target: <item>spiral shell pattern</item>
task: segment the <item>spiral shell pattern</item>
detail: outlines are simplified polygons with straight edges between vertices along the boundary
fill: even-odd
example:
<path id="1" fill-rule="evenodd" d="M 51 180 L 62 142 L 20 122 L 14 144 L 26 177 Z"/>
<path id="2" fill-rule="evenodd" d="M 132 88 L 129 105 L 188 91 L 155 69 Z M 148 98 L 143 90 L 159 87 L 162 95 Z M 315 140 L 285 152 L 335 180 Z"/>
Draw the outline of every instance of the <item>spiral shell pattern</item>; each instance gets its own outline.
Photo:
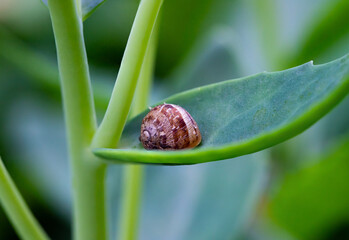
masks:
<path id="1" fill-rule="evenodd" d="M 145 116 L 142 122 L 140 139 L 145 149 L 151 150 L 152 149 L 171 150 L 186 149 L 196 147 L 201 141 L 201 134 L 197 124 L 188 112 L 180 106 L 172 104 L 163 104 L 155 107 Z"/>

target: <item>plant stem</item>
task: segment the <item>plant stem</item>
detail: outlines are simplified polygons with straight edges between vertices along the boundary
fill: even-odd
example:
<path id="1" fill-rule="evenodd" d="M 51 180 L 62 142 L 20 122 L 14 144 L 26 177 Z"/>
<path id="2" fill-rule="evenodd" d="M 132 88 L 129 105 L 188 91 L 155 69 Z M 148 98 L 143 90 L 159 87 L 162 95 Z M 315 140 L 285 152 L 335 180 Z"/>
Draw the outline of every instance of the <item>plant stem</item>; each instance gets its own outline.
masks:
<path id="1" fill-rule="evenodd" d="M 75 4 L 75 0 L 49 0 L 48 3 L 51 16 L 56 43 L 60 76 L 62 88 L 63 100 L 66 121 L 68 132 L 68 137 L 70 144 L 80 149 L 85 148 L 90 142 L 96 128 L 96 124 L 94 108 L 92 98 L 92 92 L 90 84 L 88 66 L 82 30 L 82 23 L 78 16 Z"/>
<path id="2" fill-rule="evenodd" d="M 74 236 L 76 240 L 102 240 L 106 239 L 105 195 L 105 175 L 106 165 L 99 162 L 91 153 L 89 147 L 96 129 L 96 121 L 90 81 L 82 27 L 82 21 L 79 16 L 75 0 L 49 0 L 48 2 L 56 43 L 60 76 L 62 88 L 63 101 L 69 148 L 73 179 Z"/>
<path id="3" fill-rule="evenodd" d="M 122 239 L 133 240 L 137 239 L 138 231 L 140 206 L 142 195 L 142 186 L 144 171 L 144 167 L 141 165 L 125 165 L 123 172 L 123 178 L 121 212 L 119 220 L 117 239 Z M 146 109 L 153 75 L 158 32 L 159 20 L 155 27 L 151 37 L 138 82 L 133 103 L 132 102 L 131 117 L 135 116 Z"/>
<path id="4" fill-rule="evenodd" d="M 150 38 L 163 0 L 142 0 L 138 9 L 122 61 L 117 79 L 113 91 L 109 105 L 103 120 L 94 137 L 92 147 L 116 147 L 127 119 L 139 76 Z"/>
<path id="5" fill-rule="evenodd" d="M 94 137 L 92 147 L 116 147 L 127 119 L 137 85 L 137 81 L 142 75 L 138 89 L 137 99 L 134 103 L 134 112 L 138 112 L 142 110 L 146 107 L 146 99 L 149 91 L 150 81 L 152 73 L 155 47 L 148 47 L 154 26 L 163 0 L 142 0 L 139 7 L 130 35 L 125 51 L 116 82 L 108 108 L 104 118 Z M 120 239 L 122 240 L 135 239 L 137 235 L 136 229 L 138 224 L 139 206 L 141 191 L 143 170 L 141 166 L 130 166 L 125 171 L 123 200 L 123 204 L 121 216 Z M 148 52 L 147 63 L 143 63 L 148 49 Z M 142 65 L 144 66 L 141 74 Z"/>
<path id="6" fill-rule="evenodd" d="M 142 182 L 143 178 L 144 170 L 142 165 L 128 165 L 124 166 L 123 173 L 123 177 L 121 211 L 117 228 L 118 230 L 116 239 L 121 240 L 133 240 L 137 239 L 138 231 L 140 206 L 142 191 Z"/>
<path id="7" fill-rule="evenodd" d="M 31 212 L 7 171 L 0 157 L 0 201 L 4 209 L 11 221 L 16 231 L 21 238 L 25 240 L 45 240 L 49 239 Z"/>
<path id="8" fill-rule="evenodd" d="M 143 111 L 147 108 L 150 90 L 152 82 L 154 66 L 155 62 L 157 43 L 159 23 L 159 19 L 156 24 L 150 40 L 148 48 L 143 63 L 141 71 L 135 93 L 135 96 L 133 101 L 131 110 L 130 117 L 134 117 Z"/>

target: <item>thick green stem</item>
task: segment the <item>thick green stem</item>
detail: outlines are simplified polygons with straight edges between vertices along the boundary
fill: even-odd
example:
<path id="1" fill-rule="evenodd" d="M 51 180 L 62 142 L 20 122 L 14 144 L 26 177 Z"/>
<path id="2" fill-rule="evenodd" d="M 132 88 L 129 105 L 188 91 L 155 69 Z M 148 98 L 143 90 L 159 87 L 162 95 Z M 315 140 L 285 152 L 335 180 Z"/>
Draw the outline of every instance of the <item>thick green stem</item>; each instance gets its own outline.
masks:
<path id="1" fill-rule="evenodd" d="M 45 240 L 49 239 L 45 232 L 42 229 L 29 209 L 20 193 L 19 192 L 0 158 L 0 202 L 18 234 L 23 240 Z"/>
<path id="2" fill-rule="evenodd" d="M 94 239 L 103 240 L 108 239 L 107 234 L 106 209 L 105 198 L 105 183 L 106 165 L 100 164 L 88 163 L 88 161 L 99 161 L 89 152 L 87 156 L 79 158 L 73 159 L 73 188 L 74 200 L 73 204 L 74 208 L 74 238 L 78 240 L 96 240 Z"/>
<path id="3" fill-rule="evenodd" d="M 97 147 L 116 147 L 119 140 L 128 116 L 139 76 L 150 38 L 163 0 L 142 0 L 139 7 L 130 35 L 122 61 L 117 79 L 113 91 L 109 105 L 103 120 L 94 137 L 92 146 Z"/>
<path id="4" fill-rule="evenodd" d="M 117 239 L 124 240 L 122 239 L 133 240 L 137 239 L 138 231 L 140 206 L 142 195 L 142 186 L 144 171 L 144 167 L 141 165 L 124 165 L 123 178 L 121 212 L 119 220 L 118 235 Z M 151 83 L 152 81 L 157 41 L 158 23 L 157 23 L 153 32 L 142 67 L 141 73 L 138 82 L 132 107 L 131 112 L 131 117 L 135 116 L 146 109 L 148 101 Z"/>
<path id="5" fill-rule="evenodd" d="M 106 239 L 105 196 L 105 174 L 106 166 L 97 161 L 90 151 L 89 147 L 96 129 L 96 122 L 90 81 L 82 27 L 82 21 L 79 16 L 75 0 L 49 0 L 48 2 L 56 43 L 60 76 L 62 88 L 63 101 L 69 148 L 73 179 L 74 236 L 76 240 L 102 240 Z"/>
<path id="6" fill-rule="evenodd" d="M 95 115 L 92 97 L 92 92 L 90 84 L 88 66 L 82 29 L 82 23 L 78 16 L 74 0 L 50 0 L 48 1 L 56 43 L 60 76 L 61 82 L 66 124 L 67 126 L 69 144 L 74 148 L 82 149 L 89 145 L 96 128 L 96 124 Z"/>

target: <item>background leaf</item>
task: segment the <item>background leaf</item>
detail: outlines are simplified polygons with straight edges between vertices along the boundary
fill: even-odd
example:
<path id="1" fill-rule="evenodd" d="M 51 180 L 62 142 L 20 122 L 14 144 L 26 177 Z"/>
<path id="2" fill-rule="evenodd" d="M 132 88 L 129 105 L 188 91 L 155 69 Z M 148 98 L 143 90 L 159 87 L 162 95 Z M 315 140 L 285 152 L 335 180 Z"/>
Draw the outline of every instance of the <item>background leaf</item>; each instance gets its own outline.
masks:
<path id="1" fill-rule="evenodd" d="M 215 162 L 201 165 L 169 167 L 165 166 L 146 166 L 145 182 L 140 225 L 140 240 L 150 240 L 187 240 L 234 239 L 244 231 L 244 227 L 250 220 L 258 202 L 262 191 L 267 179 L 268 168 L 267 159 L 269 155 L 266 151 L 238 158 L 234 161 Z M 120 194 L 119 184 L 121 165 L 110 165 L 108 174 L 109 204 L 112 230 L 110 236 L 115 236 L 116 215 L 119 211 L 115 203 L 119 200 Z"/>
<path id="2" fill-rule="evenodd" d="M 320 58 L 323 53 L 330 50 L 331 48 L 340 46 L 340 49 L 339 52 L 343 52 L 344 48 L 348 51 L 347 41 L 348 42 L 349 31 L 347 14 L 349 10 L 349 1 L 345 0 L 333 0 L 323 5 L 322 9 L 317 11 L 320 13 L 313 19 L 308 22 L 300 40 L 298 40 L 298 49 L 292 49 L 292 51 L 288 53 L 288 57 L 283 59 L 284 65 L 281 67 L 292 67 L 307 61 Z M 346 46 L 341 46 L 342 39 Z M 338 49 L 336 54 L 333 55 L 338 55 Z"/>
<path id="3" fill-rule="evenodd" d="M 319 160 L 314 164 L 288 174 L 280 185 L 279 190 L 270 202 L 270 212 L 274 221 L 301 239 L 325 239 L 330 233 L 337 230 L 338 225 L 344 226 L 349 224 L 349 192 L 348 188 L 349 176 L 349 138 L 337 146 L 331 154 Z M 348 239 L 342 235 L 335 239 Z"/>
<path id="4" fill-rule="evenodd" d="M 151 151 L 131 149 L 96 149 L 94 154 L 107 159 L 148 163 L 177 164 L 191 164 L 224 159 L 238 156 L 254 152 L 272 146 L 300 133 L 324 115 L 348 93 L 349 81 L 348 75 L 349 69 L 349 55 L 335 61 L 322 65 L 314 66 L 310 63 L 281 72 L 259 74 L 252 76 L 195 89 L 179 94 L 164 100 L 165 102 L 177 104 L 185 108 L 197 122 L 202 134 L 202 144 L 193 150 L 173 151 Z M 140 123 L 147 112 L 144 112 L 129 122 L 125 128 L 119 148 L 143 148 L 138 140 Z"/>
<path id="5" fill-rule="evenodd" d="M 237 55 L 237 43 L 235 34 L 233 34 L 231 28 L 225 26 L 221 26 L 218 28 L 213 28 L 205 37 L 203 42 L 198 43 L 196 47 L 192 49 L 186 60 L 182 63 L 180 67 L 176 69 L 174 73 L 170 78 L 171 80 L 168 84 L 168 96 L 186 90 L 222 81 L 228 79 L 241 77 L 242 75 Z"/>
<path id="6" fill-rule="evenodd" d="M 160 55 L 156 64 L 158 67 L 157 71 L 160 76 L 166 76 L 174 67 L 178 67 L 181 62 L 186 58 L 189 52 L 199 40 L 199 38 L 206 35 L 213 26 L 228 22 L 231 14 L 235 12 L 237 0 L 178 0 L 176 1 L 164 1 L 161 17 L 161 21 L 159 35 L 159 52 L 166 52 L 166 55 Z"/>

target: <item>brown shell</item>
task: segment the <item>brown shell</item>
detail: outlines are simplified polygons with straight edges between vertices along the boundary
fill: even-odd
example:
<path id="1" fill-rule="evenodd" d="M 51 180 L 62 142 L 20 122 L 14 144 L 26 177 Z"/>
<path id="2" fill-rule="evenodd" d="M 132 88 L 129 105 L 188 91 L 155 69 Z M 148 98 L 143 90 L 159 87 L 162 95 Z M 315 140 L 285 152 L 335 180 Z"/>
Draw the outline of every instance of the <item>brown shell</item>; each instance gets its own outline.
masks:
<path id="1" fill-rule="evenodd" d="M 142 122 L 140 139 L 145 149 L 151 149 L 172 150 L 192 148 L 196 147 L 201 141 L 201 134 L 197 125 L 197 124 L 188 112 L 180 106 L 172 104 L 163 104 L 155 107 L 145 116 Z"/>

